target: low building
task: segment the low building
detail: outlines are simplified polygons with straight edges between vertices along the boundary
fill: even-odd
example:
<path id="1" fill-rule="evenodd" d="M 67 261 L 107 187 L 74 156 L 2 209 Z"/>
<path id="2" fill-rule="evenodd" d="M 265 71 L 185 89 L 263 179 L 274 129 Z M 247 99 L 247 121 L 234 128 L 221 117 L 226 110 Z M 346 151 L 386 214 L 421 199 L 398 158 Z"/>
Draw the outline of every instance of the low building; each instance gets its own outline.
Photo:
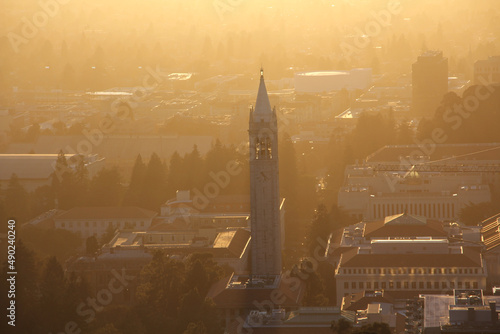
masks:
<path id="1" fill-rule="evenodd" d="M 480 227 L 470 226 L 462 226 L 457 223 L 445 223 L 419 216 L 404 213 L 396 215 L 390 216 L 378 220 L 363 222 L 345 227 L 341 233 L 337 233 L 333 235 L 329 243 L 327 252 L 329 262 L 335 266 L 338 264 L 341 254 L 347 251 L 361 247 L 369 246 L 372 240 L 383 239 L 423 239 L 427 238 L 442 239 L 447 239 L 451 245 L 473 247 L 480 251 L 482 247 L 480 231 Z"/>
<path id="2" fill-rule="evenodd" d="M 0 154 L 0 188 L 6 189 L 13 174 L 17 176 L 20 183 L 29 193 L 42 186 L 47 186 L 52 184 L 52 176 L 56 171 L 56 162 L 59 154 Z M 88 172 L 90 179 L 99 172 L 104 167 L 105 159 L 95 154 L 89 155 L 81 156 Z M 74 170 L 80 159 L 74 154 L 65 154 L 67 160 L 69 169 Z"/>
<path id="3" fill-rule="evenodd" d="M 389 292 L 396 291 L 429 291 L 435 293 L 440 293 L 458 288 L 475 289 L 486 289 L 487 270 L 481 254 L 478 250 L 466 247 L 449 245 L 448 239 L 418 238 L 416 239 L 374 239 L 368 245 L 346 251 L 341 256 L 336 272 L 337 305 L 341 305 L 343 297 L 368 289 L 382 289 Z"/>
<path id="4" fill-rule="evenodd" d="M 84 238 L 91 236 L 101 237 L 109 228 L 121 230 L 147 231 L 158 213 L 137 207 L 75 207 L 54 218 L 55 228 L 65 229 L 79 234 Z"/>
<path id="5" fill-rule="evenodd" d="M 478 289 L 458 289 L 453 291 L 453 295 L 422 295 L 423 303 L 423 322 L 422 329 L 424 334 L 445 333 L 450 334 L 479 333 L 483 334 L 500 332 L 500 323 L 498 319 L 498 310 L 496 305 L 500 302 L 500 297 L 496 296 L 484 296 L 482 290 Z"/>
<path id="6" fill-rule="evenodd" d="M 248 270 L 248 260 L 250 245 L 250 231 L 240 228 L 239 229 L 219 231 L 212 229 L 182 230 L 169 230 L 165 231 L 149 230 L 144 232 L 130 231 L 120 231 L 115 236 L 108 244 L 103 247 L 103 252 L 115 254 L 122 253 L 127 254 L 151 252 L 157 249 L 163 250 L 166 254 L 180 258 L 184 258 L 194 253 L 207 253 L 213 255 L 214 261 L 221 265 L 229 266 L 234 270 L 240 272 Z"/>
<path id="7" fill-rule="evenodd" d="M 316 333 L 332 334 L 331 325 L 333 321 L 337 321 L 342 318 L 348 321 L 352 321 L 351 317 L 346 316 L 345 312 L 341 312 L 339 308 L 335 307 L 301 307 L 296 310 L 287 312 L 283 309 L 274 309 L 269 312 L 254 310 L 250 312 L 243 326 L 243 331 L 250 332 L 256 334 L 273 334 L 277 333 L 284 334 L 298 334 L 307 331 L 312 331 Z"/>
<path id="8" fill-rule="evenodd" d="M 356 319 L 355 326 L 360 327 L 371 324 L 378 323 L 386 323 L 389 327 L 392 333 L 396 334 L 400 334 L 404 333 L 406 320 L 406 316 L 396 311 L 391 303 L 369 303 L 365 309 L 358 310 L 356 313 Z"/>

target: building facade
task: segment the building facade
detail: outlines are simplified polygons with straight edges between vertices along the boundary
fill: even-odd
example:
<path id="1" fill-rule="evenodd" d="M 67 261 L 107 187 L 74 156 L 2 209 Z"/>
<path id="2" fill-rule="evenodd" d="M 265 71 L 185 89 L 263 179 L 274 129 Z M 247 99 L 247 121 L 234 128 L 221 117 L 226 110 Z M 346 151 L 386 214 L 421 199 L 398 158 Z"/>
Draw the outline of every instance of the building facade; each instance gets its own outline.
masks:
<path id="1" fill-rule="evenodd" d="M 158 215 L 156 212 L 151 211 L 137 207 L 76 207 L 65 212 L 54 218 L 55 228 L 64 229 L 74 233 L 78 233 L 84 238 L 91 236 L 101 237 L 107 231 L 111 228 L 121 230 L 145 231 L 149 229 L 154 218 Z"/>
<path id="2" fill-rule="evenodd" d="M 378 239 L 370 241 L 370 245 L 352 249 L 342 254 L 336 270 L 336 280 L 337 302 L 340 306 L 343 297 L 366 290 L 377 289 L 392 291 L 406 291 L 438 293 L 449 292 L 455 289 L 486 289 L 487 270 L 481 253 L 474 249 L 461 246 L 450 245 L 447 239 L 420 238 L 410 239 L 399 239 Z"/>

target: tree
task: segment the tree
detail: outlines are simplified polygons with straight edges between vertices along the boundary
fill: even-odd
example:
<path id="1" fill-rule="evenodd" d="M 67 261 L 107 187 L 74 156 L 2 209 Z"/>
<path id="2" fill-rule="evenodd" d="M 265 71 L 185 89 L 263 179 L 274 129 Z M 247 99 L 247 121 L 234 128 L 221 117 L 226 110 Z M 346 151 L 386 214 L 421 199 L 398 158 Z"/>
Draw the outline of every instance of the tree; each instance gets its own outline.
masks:
<path id="1" fill-rule="evenodd" d="M 184 171 L 183 168 L 183 162 L 181 157 L 176 150 L 171 157 L 169 162 L 168 179 L 167 185 L 168 187 L 167 193 L 169 197 L 175 196 L 177 190 L 188 190 L 187 185 L 184 184 L 182 176 Z"/>
<path id="2" fill-rule="evenodd" d="M 325 248 L 327 244 L 329 236 L 332 231 L 329 214 L 324 204 L 320 204 L 315 211 L 314 216 L 310 229 L 308 239 L 309 256 L 323 256 L 325 253 Z"/>
<path id="3" fill-rule="evenodd" d="M 197 322 L 199 323 L 189 323 L 186 329 L 183 333 L 184 334 L 206 334 L 208 333 L 206 328 L 204 324 L 201 322 Z"/>
<path id="4" fill-rule="evenodd" d="M 97 239 L 94 235 L 90 236 L 86 239 L 86 254 L 91 256 L 95 255 L 98 251 L 99 249 L 99 245 Z"/>
<path id="5" fill-rule="evenodd" d="M 166 172 L 162 163 L 159 157 L 156 153 L 153 153 L 148 163 L 144 179 L 144 187 L 141 195 L 142 201 L 142 207 L 153 210 L 158 210 L 162 204 L 166 201 L 165 195 L 166 185 Z"/>
<path id="6" fill-rule="evenodd" d="M 143 190 L 143 184 L 146 171 L 146 166 L 144 163 L 140 154 L 138 154 L 135 161 L 130 180 L 128 188 L 123 201 L 123 205 L 127 205 L 128 206 L 132 205 L 136 206 L 140 206 L 140 197 Z"/>
<path id="7" fill-rule="evenodd" d="M 338 334 L 347 334 L 351 332 L 352 327 L 352 323 L 345 319 L 345 318 L 341 318 L 337 321 L 332 321 L 331 325 L 331 329 L 333 333 Z"/>
<path id="8" fill-rule="evenodd" d="M 44 332 L 57 331 L 63 324 L 64 319 L 59 318 L 65 311 L 64 298 L 64 288 L 66 283 L 64 277 L 64 273 L 61 265 L 54 256 L 48 259 L 43 270 L 40 283 L 40 299 L 41 321 L 42 327 Z"/>
<path id="9" fill-rule="evenodd" d="M 26 247 L 22 239 L 18 239 L 16 243 L 16 255 L 15 270 L 17 271 L 16 280 L 16 291 L 15 295 L 16 309 L 16 330 L 20 333 L 39 333 L 37 328 L 39 312 L 38 289 L 37 283 L 38 279 L 38 273 L 35 256 L 34 252 Z M 2 277 L 0 285 L 7 295 L 10 282 L 6 280 L 11 277 L 7 274 L 12 269 L 8 267 L 9 263 L 5 262 L 1 276 Z M 0 304 L 3 310 L 7 310 L 9 300 L 6 296 L 0 299 Z M 2 321 L 0 328 L 2 333 L 7 333 L 10 331 L 7 328 L 12 326 L 7 325 L 7 321 Z"/>
<path id="10" fill-rule="evenodd" d="M 95 177 L 91 180 L 89 190 L 89 199 L 88 203 L 93 206 L 118 206 L 121 202 L 123 189 L 121 183 L 121 176 L 117 168 L 115 167 L 109 169 L 105 168 L 98 172 Z"/>
<path id="11" fill-rule="evenodd" d="M 373 323 L 364 325 L 360 328 L 355 330 L 353 334 L 390 334 L 392 333 L 388 324 L 386 323 L 379 322 L 375 322 Z"/>
<path id="12" fill-rule="evenodd" d="M 21 184 L 20 185 L 19 179 L 15 173 L 13 173 L 9 181 L 7 191 L 5 197 L 5 204 L 7 211 L 7 217 L 15 219 L 21 224 L 25 222 L 29 217 L 28 210 L 29 212 L 29 207 L 28 194 Z"/>

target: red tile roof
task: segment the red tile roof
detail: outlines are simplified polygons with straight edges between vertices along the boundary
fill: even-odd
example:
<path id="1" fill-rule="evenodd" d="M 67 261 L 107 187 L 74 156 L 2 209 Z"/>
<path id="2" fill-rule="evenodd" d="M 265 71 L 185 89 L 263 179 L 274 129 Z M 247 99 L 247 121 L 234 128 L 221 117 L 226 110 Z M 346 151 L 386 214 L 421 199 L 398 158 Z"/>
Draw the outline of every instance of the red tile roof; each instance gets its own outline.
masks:
<path id="1" fill-rule="evenodd" d="M 464 254 L 420 254 L 416 253 L 408 254 L 358 254 L 358 249 L 353 249 L 343 253 L 340 262 L 340 266 L 345 268 L 360 267 L 378 267 L 382 268 L 407 267 L 481 267 L 481 254 L 474 249 L 464 248 Z"/>
<path id="2" fill-rule="evenodd" d="M 387 223 L 386 225 L 384 220 L 378 220 L 380 221 L 369 222 L 365 222 L 364 237 L 368 239 L 376 238 L 399 237 L 416 237 L 420 236 L 435 237 L 446 237 L 448 234 L 443 228 L 442 224 L 438 221 L 433 220 L 429 220 L 424 224 L 395 224 Z"/>

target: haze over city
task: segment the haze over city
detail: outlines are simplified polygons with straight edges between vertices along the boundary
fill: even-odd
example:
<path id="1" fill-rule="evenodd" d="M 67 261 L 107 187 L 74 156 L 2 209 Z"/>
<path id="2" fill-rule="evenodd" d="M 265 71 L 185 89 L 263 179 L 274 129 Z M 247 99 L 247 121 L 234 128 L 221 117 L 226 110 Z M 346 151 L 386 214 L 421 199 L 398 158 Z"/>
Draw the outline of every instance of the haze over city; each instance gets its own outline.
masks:
<path id="1" fill-rule="evenodd" d="M 185 1 L 3 0 L 0 18 L 0 197 L 3 333 L 79 333 L 102 334 L 155 333 L 182 334 L 263 333 L 408 334 L 425 333 L 500 333 L 500 143 L 500 7 L 497 0 L 400 0 L 235 0 Z"/>

